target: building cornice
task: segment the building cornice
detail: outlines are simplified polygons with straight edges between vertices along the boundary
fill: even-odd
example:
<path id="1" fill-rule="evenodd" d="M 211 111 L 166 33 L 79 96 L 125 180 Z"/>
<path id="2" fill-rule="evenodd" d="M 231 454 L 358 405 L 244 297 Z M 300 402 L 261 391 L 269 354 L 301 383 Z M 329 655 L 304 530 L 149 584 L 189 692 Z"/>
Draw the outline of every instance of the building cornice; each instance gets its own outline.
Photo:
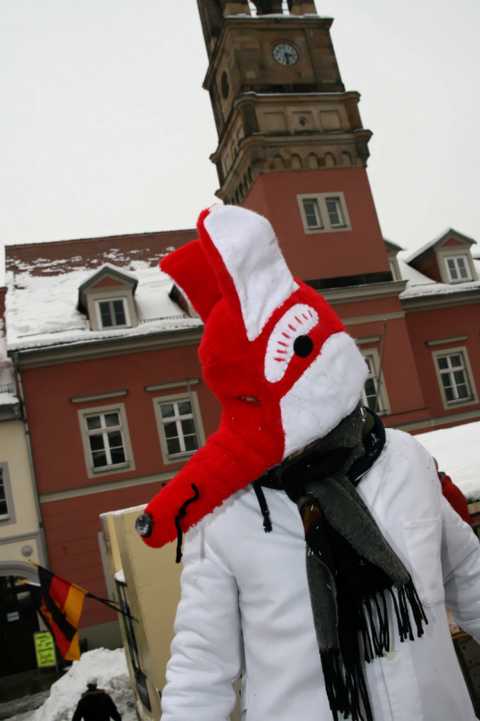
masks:
<path id="1" fill-rule="evenodd" d="M 387 297 L 391 296 L 396 297 L 406 288 L 406 281 L 389 281 L 383 282 L 351 286 L 331 289 L 325 288 L 321 290 L 322 294 L 332 305 L 359 300 L 367 300 L 372 298 Z"/>
<path id="2" fill-rule="evenodd" d="M 402 307 L 408 312 L 414 312 L 432 309 L 438 309 L 452 307 L 459 305 L 463 306 L 480 303 L 480 289 L 478 287 L 468 291 L 463 290 L 458 292 L 439 293 L 434 295 L 422 295 L 410 297 L 400 297 Z"/>
<path id="3" fill-rule="evenodd" d="M 238 95 L 234 102 L 226 120 L 218 141 L 217 148 L 210 156 L 211 162 L 216 162 L 226 140 L 229 136 L 230 127 L 234 123 L 237 116 L 242 111 L 242 107 L 254 101 L 257 105 L 275 103 L 281 105 L 289 99 L 297 105 L 304 103 L 312 103 L 313 98 L 326 102 L 340 99 L 347 101 L 351 100 L 358 103 L 360 99 L 359 91 L 325 92 L 317 91 L 313 92 L 305 91 L 298 91 L 294 93 L 263 92 L 247 91 Z M 297 132 L 294 138 L 313 138 L 326 135 L 325 131 L 315 130 L 313 131 Z M 329 131 L 327 135 L 337 138 L 343 136 L 352 136 L 353 131 Z M 271 138 L 277 138 L 273 133 L 268 134 L 257 132 L 247 137 L 254 137 L 258 139 Z M 277 137 L 284 137 L 284 142 L 291 141 L 291 135 L 286 131 Z M 372 135 L 371 131 L 363 128 L 357 130 L 362 130 Z"/>
<path id="4" fill-rule="evenodd" d="M 469 411 L 440 416 L 428 419 L 395 425 L 395 428 L 410 432 L 425 432 L 429 430 L 434 430 L 438 428 L 461 424 L 460 423 L 472 422 L 480 419 L 480 410 L 472 410 L 474 411 Z"/>
<path id="5" fill-rule="evenodd" d="M 40 541 L 41 535 L 41 531 L 36 529 L 29 532 L 18 534 L 14 533 L 13 531 L 11 535 L 2 536 L 0 539 L 0 545 L 6 545 L 29 540 L 36 541 Z"/>
<path id="6" fill-rule="evenodd" d="M 215 195 L 223 200 L 230 197 L 232 191 L 232 187 L 236 185 L 236 179 L 239 175 L 243 175 L 242 164 L 248 162 L 248 153 L 255 155 L 259 148 L 263 154 L 266 147 L 278 151 L 285 149 L 297 152 L 299 148 L 304 147 L 308 150 L 323 148 L 328 151 L 332 146 L 340 145 L 346 149 L 356 150 L 358 141 L 368 143 L 372 135 L 370 130 L 362 128 L 354 131 L 332 131 L 327 134 L 317 130 L 306 133 L 297 133 L 290 135 L 283 132 L 277 135 L 272 133 L 256 132 L 242 138 L 238 147 L 244 152 L 239 152 L 215 193 Z M 209 157 L 211 161 L 218 166 L 221 153 L 218 149 Z M 286 168 L 268 172 L 291 173 L 292 169 Z M 339 169 L 334 166 L 332 170 Z"/>
<path id="7" fill-rule="evenodd" d="M 84 486 L 46 493 L 40 494 L 40 504 L 62 501 L 71 500 L 100 493 L 116 491 L 120 491 L 126 488 L 154 484 L 164 484 L 174 476 L 177 471 L 173 471 L 147 476 L 138 477 L 124 480 L 109 481 L 102 483 L 93 484 L 89 486 Z"/>
<path id="8" fill-rule="evenodd" d="M 358 128 L 353 130 L 337 130 L 325 132 L 318 129 L 300 132 L 293 134 L 283 131 L 279 133 L 255 131 L 242 138 L 239 144 L 245 147 L 249 145 L 254 146 L 260 144 L 264 146 L 266 142 L 271 145 L 289 147 L 293 144 L 312 144 L 328 146 L 334 143 L 354 144 L 360 137 L 368 141 L 372 137 L 372 132 L 365 128 Z M 338 100 L 340 96 L 347 101 L 352 99 L 358 102 L 360 95 L 355 90 L 339 93 L 312 93 L 276 94 L 248 92 L 242 94 L 236 99 L 220 134 L 216 149 L 209 157 L 212 163 L 217 163 L 223 151 L 223 147 L 230 137 L 230 131 L 238 116 L 242 111 L 242 106 L 255 101 L 258 104 L 275 102 L 276 100 L 285 102 L 285 98 L 291 97 L 297 106 L 303 102 L 312 102 L 312 96 L 318 96 L 318 99 L 327 102 L 333 99 Z M 238 155 L 224 179 L 224 185 L 227 184 L 229 176 L 234 175 L 239 163 Z"/>
<path id="9" fill-rule="evenodd" d="M 164 333 L 156 333 L 140 336 L 124 337 L 117 339 L 111 338 L 93 341 L 83 341 L 50 347 L 41 347 L 13 350 L 8 353 L 18 368 L 22 369 L 27 368 L 48 366 L 83 360 L 89 360 L 146 351 L 153 351 L 161 349 L 198 345 L 202 335 L 203 327 L 200 328 L 177 329 Z"/>

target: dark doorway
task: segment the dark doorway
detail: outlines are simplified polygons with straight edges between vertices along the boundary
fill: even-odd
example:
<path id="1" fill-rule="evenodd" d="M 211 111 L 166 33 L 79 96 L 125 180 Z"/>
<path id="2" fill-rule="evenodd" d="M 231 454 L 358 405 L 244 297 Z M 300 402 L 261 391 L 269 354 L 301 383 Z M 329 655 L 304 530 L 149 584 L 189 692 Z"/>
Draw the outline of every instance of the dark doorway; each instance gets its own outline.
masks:
<path id="1" fill-rule="evenodd" d="M 0 655 L 0 677 L 23 672 L 36 668 L 36 663 L 33 634 L 39 630 L 38 619 L 28 585 L 26 580 L 11 576 L 0 576 L 0 647 L 3 651 Z"/>

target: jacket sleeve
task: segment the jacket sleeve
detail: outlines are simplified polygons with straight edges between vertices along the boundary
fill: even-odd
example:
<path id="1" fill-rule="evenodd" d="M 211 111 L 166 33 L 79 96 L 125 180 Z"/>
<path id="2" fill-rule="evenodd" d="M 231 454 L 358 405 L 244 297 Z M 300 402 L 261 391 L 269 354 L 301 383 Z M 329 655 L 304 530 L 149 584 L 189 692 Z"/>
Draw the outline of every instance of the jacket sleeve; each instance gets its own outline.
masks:
<path id="1" fill-rule="evenodd" d="M 82 699 L 80 699 L 73 716 L 71 721 L 82 721 L 83 717 L 82 708 Z"/>
<path id="2" fill-rule="evenodd" d="M 240 676 L 241 662 L 240 623 L 237 585 L 233 575 L 207 540 L 208 535 L 201 524 L 187 533 L 183 563 L 184 567 L 181 578 L 181 597 L 175 621 L 175 634 L 166 673 L 166 685 L 162 694 L 162 721 L 227 721 L 234 707 L 236 698 L 233 683 Z"/>
<path id="3" fill-rule="evenodd" d="M 108 702 L 109 714 L 110 718 L 114 721 L 121 721 L 121 716 L 116 706 L 111 697 L 107 694 Z"/>
<path id="4" fill-rule="evenodd" d="M 443 533 L 442 544 L 442 558 L 445 590 L 446 606 L 452 610 L 455 621 L 464 631 L 480 642 L 480 543 L 472 528 L 466 523 L 461 518 L 446 500 L 442 498 Z"/>

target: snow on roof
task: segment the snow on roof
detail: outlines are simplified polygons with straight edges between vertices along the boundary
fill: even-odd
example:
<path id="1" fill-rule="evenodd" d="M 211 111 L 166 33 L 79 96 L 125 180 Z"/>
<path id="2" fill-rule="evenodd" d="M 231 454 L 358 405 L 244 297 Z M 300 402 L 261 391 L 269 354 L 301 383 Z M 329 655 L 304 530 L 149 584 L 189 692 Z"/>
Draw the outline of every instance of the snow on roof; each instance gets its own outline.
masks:
<path id="1" fill-rule="evenodd" d="M 437 284 L 434 280 L 423 274 L 412 267 L 400 256 L 397 257 L 402 278 L 408 281 L 407 288 L 420 285 Z"/>
<path id="2" fill-rule="evenodd" d="M 86 316 L 77 309 L 78 289 L 92 274 L 92 268 L 74 269 L 54 275 L 34 275 L 27 270 L 7 274 L 8 291 L 6 299 L 7 345 L 9 350 L 57 346 L 65 344 L 92 342 L 111 338 L 128 337 L 175 330 L 202 327 L 199 318 L 190 318 L 168 297 L 172 287 L 172 280 L 160 271 L 157 266 L 152 266 L 146 261 L 139 260 L 128 263 L 129 275 L 138 280 L 135 298 L 140 324 L 132 328 L 111 329 L 91 332 Z M 116 267 L 121 273 L 124 268 Z"/>
<path id="3" fill-rule="evenodd" d="M 400 297 L 402 300 L 424 296 L 447 295 L 452 295 L 457 293 L 474 292 L 478 292 L 480 289 L 480 280 L 478 281 L 470 281 L 462 283 L 457 283 L 451 284 L 434 282 L 430 284 L 414 285 L 407 285 L 407 288 L 401 293 Z"/>
<path id="4" fill-rule="evenodd" d="M 274 19 L 285 18 L 289 20 L 294 20 L 300 18 L 315 19 L 332 20 L 332 16 L 320 16 L 317 12 L 305 13 L 298 15 L 284 9 L 282 12 L 272 13 L 259 13 L 253 1 L 249 1 L 249 6 L 250 12 L 234 13 L 229 13 L 224 16 L 233 19 L 231 18 L 251 19 L 255 21 L 259 19 L 268 19 L 272 18 Z"/>
<path id="5" fill-rule="evenodd" d="M 421 442 L 438 462 L 440 470 L 448 474 L 468 499 L 472 501 L 480 499 L 480 456 L 478 451 L 480 439 L 480 421 L 445 429 L 439 429 L 427 433 L 423 433 L 415 436 L 417 440 Z"/>
<path id="6" fill-rule="evenodd" d="M 239 97 L 250 96 L 255 96 L 271 98 L 278 97 L 276 98 L 294 97 L 298 99 L 298 93 L 293 92 L 261 92 L 250 90 L 241 93 Z M 324 98 L 330 96 L 342 96 L 346 94 L 344 91 L 329 91 L 319 91 L 302 92 L 302 98 L 306 96 L 316 96 Z M 347 93 L 355 95 L 358 91 L 347 91 Z M 362 132 L 364 129 L 360 127 L 359 131 Z M 357 130 L 353 131 L 357 133 Z"/>
<path id="7" fill-rule="evenodd" d="M 18 402 L 18 400 L 14 394 L 15 390 L 15 381 L 14 377 L 13 364 L 7 356 L 6 338 L 5 337 L 4 323 L 3 319 L 0 319 L 0 405 L 7 405 Z"/>
<path id="8" fill-rule="evenodd" d="M 440 241 L 450 234 L 454 234 L 471 243 L 476 243 L 476 241 L 468 236 L 459 232 L 452 228 L 448 228 L 440 234 L 430 241 L 423 245 L 418 249 L 409 255 L 406 259 L 408 263 L 410 263 L 431 248 L 432 248 Z"/>
<path id="9" fill-rule="evenodd" d="M 82 238 L 15 245 L 6 245 L 5 252 L 6 270 L 14 272 L 28 271 L 33 275 L 55 275 L 75 269 L 89 268 L 97 269 L 107 262 L 127 270 L 131 260 L 143 260 L 154 266 L 168 252 L 195 238 L 197 234 L 196 229 L 184 229 L 182 230 L 160 231 L 88 238 Z"/>
<path id="10" fill-rule="evenodd" d="M 453 294 L 463 292 L 474 292 L 480 290 L 480 281 L 470 281 L 462 283 L 448 284 L 435 281 L 409 265 L 408 261 L 397 255 L 401 275 L 404 280 L 407 280 L 407 287 L 400 295 L 401 300 L 425 296 L 429 296 Z M 476 261 L 478 270 L 480 276 L 480 261 Z"/>
<path id="11" fill-rule="evenodd" d="M 102 271 L 109 270 L 120 274 L 125 277 L 130 279 L 135 282 L 138 280 L 134 274 L 128 270 L 120 266 L 107 262 L 101 266 L 90 273 L 89 277 L 87 278 L 87 282 L 92 279 Z"/>

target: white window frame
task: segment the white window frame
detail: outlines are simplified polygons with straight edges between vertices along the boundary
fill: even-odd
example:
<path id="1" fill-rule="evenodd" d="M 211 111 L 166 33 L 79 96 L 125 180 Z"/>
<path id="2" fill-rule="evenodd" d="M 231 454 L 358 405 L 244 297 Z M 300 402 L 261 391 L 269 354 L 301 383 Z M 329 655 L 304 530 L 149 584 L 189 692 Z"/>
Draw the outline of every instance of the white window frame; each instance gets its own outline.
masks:
<path id="1" fill-rule="evenodd" d="M 373 384 L 375 389 L 376 399 L 376 408 L 372 409 L 379 415 L 386 415 L 390 413 L 390 406 L 387 392 L 384 380 L 383 373 L 380 368 L 380 356 L 376 348 L 369 348 L 367 349 L 362 349 L 361 352 L 364 358 L 368 368 L 369 374 L 362 390 L 362 401 L 364 405 L 370 407 L 367 400 L 366 388 L 365 387 L 370 380 Z"/>
<path id="2" fill-rule="evenodd" d="M 343 192 L 335 192 L 303 194 L 298 195 L 297 200 L 305 234 L 340 232 L 352 230 L 347 206 Z M 311 201 L 315 203 L 319 220 L 318 224 L 314 226 L 308 224 L 307 215 L 305 208 L 305 201 Z M 339 224 L 333 224 L 328 209 L 327 201 L 334 199 L 338 204 L 343 223 Z"/>
<path id="3" fill-rule="evenodd" d="M 448 281 L 450 283 L 456 283 L 467 282 L 473 280 L 468 255 L 466 254 L 457 254 L 455 255 L 445 255 L 444 260 Z M 462 278 L 459 268 L 460 264 L 459 261 L 463 261 L 465 269 L 466 276 Z M 449 262 L 453 262 L 454 266 L 454 271 L 458 277 L 454 278 L 450 267 Z"/>
<path id="4" fill-rule="evenodd" d="M 108 474 L 110 475 L 127 471 L 131 471 L 135 469 L 126 413 L 124 404 L 116 404 L 114 405 L 104 405 L 96 407 L 85 408 L 78 410 L 84 454 L 88 477 L 93 478 Z M 125 461 L 121 463 L 110 464 L 100 467 L 95 467 L 93 461 L 93 455 L 91 450 L 89 441 L 90 435 L 98 435 L 93 433 L 88 429 L 87 418 L 96 415 L 106 415 L 112 413 L 118 413 L 120 423 L 118 427 L 122 439 Z M 102 427 L 101 432 L 107 433 L 107 427 Z"/>
<path id="5" fill-rule="evenodd" d="M 474 378 L 471 367 L 466 346 L 464 346 L 434 351 L 432 354 L 443 405 L 444 409 L 448 409 L 471 405 L 478 402 L 477 394 L 474 382 Z M 448 400 L 442 380 L 442 376 L 448 373 L 453 373 L 456 369 L 463 372 L 466 378 L 466 384 L 469 388 L 470 394 L 468 398 L 455 398 L 452 400 Z M 448 369 L 440 369 L 439 364 L 439 359 L 454 355 L 461 355 L 463 362 L 461 366 L 451 366 L 450 361 Z"/>
<path id="6" fill-rule="evenodd" d="M 98 298 L 94 300 L 95 304 L 97 319 L 97 327 L 101 330 L 115 330 L 121 328 L 128 328 L 132 326 L 131 322 L 128 305 L 126 298 L 121 296 L 110 296 L 112 297 Z M 104 326 L 102 320 L 100 305 L 103 303 L 113 304 L 115 302 L 122 302 L 125 318 L 125 324 L 117 324 L 115 323 L 109 326 Z M 112 319 L 115 320 L 113 310 L 113 306 L 111 306 Z"/>
<path id="7" fill-rule="evenodd" d="M 157 396 L 153 398 L 154 409 L 163 460 L 165 465 L 176 463 L 188 458 L 194 454 L 197 449 L 190 451 L 185 450 L 173 454 L 169 452 L 164 427 L 165 420 L 161 414 L 161 405 L 169 403 L 179 403 L 183 401 L 189 401 L 191 405 L 192 417 L 197 439 L 197 448 L 199 448 L 205 443 L 205 437 L 197 394 L 193 391 L 169 395 Z M 180 420 L 175 416 L 176 421 Z"/>
<path id="8" fill-rule="evenodd" d="M 6 513 L 0 513 L 0 526 L 8 524 L 14 523 L 16 519 L 15 516 L 13 499 L 8 466 L 7 462 L 0 462 L 0 484 L 3 488 L 7 511 Z"/>

